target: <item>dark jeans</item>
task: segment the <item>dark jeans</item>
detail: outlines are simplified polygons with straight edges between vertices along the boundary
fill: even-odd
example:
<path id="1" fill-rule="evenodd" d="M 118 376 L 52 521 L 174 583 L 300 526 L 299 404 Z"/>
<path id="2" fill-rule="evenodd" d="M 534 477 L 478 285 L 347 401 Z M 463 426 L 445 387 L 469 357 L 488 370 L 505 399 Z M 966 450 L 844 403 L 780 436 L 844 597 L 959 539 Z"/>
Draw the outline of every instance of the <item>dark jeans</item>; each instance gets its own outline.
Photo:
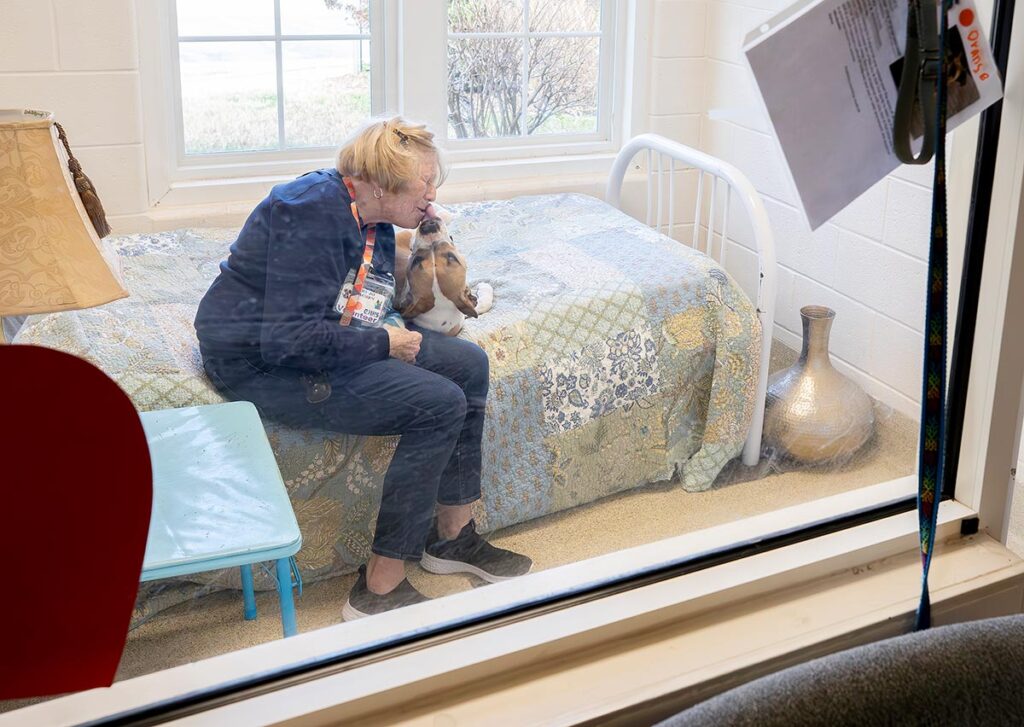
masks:
<path id="1" fill-rule="evenodd" d="M 203 354 L 205 371 L 218 389 L 231 399 L 252 401 L 264 417 L 295 427 L 318 427 L 347 434 L 366 435 L 402 435 L 385 478 L 372 551 L 382 556 L 411 560 L 421 558 L 436 504 L 459 505 L 479 500 L 481 479 L 481 444 L 489 377 L 487 353 L 471 342 L 415 328 L 424 336 L 415 366 L 392 358 L 356 369 L 328 372 L 332 393 L 323 403 L 308 403 L 302 371 L 268 365 L 259 360 Z"/>

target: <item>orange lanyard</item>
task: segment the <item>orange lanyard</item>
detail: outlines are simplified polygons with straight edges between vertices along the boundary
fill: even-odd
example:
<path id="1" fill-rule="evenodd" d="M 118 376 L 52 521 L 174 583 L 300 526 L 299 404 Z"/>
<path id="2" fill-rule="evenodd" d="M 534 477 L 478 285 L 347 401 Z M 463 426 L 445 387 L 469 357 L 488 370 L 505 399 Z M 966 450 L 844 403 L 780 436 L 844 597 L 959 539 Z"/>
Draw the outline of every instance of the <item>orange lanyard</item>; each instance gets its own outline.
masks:
<path id="1" fill-rule="evenodd" d="M 352 292 L 348 299 L 344 310 L 339 321 L 341 325 L 349 325 L 355 312 L 359 307 L 359 297 L 363 288 L 367 274 L 372 267 L 372 260 L 375 241 L 375 225 L 368 228 L 363 253 L 363 259 L 354 281 Z M 352 214 L 358 228 L 362 228 L 361 220 L 355 200 L 355 189 L 349 177 L 343 177 L 343 181 L 351 197 L 352 201 L 350 206 Z"/>

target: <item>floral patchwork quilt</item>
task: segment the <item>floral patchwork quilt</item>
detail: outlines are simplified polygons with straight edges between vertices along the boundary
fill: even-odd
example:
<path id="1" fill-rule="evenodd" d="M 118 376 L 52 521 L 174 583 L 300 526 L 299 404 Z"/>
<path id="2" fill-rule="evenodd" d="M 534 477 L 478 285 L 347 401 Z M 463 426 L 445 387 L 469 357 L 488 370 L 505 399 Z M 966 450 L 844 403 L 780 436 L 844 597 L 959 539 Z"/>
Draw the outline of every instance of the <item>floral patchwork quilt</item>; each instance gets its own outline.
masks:
<path id="1" fill-rule="evenodd" d="M 483 497 L 476 514 L 481 531 L 490 531 L 577 506 L 642 484 L 676 477 L 687 490 L 708 489 L 724 465 L 741 452 L 753 410 L 761 333 L 754 307 L 736 283 L 710 258 L 662 235 L 595 198 L 574 193 L 455 205 L 450 231 L 469 262 L 470 281 L 488 281 L 496 292 L 493 310 L 465 325 L 462 335 L 485 348 L 492 366 L 485 435 Z M 220 402 L 221 398 L 204 377 L 192 322 L 199 301 L 215 275 L 237 231 L 225 229 L 186 229 L 121 236 L 110 241 L 120 258 L 130 297 L 96 309 L 32 317 L 15 340 L 64 350 L 90 360 L 116 380 L 142 411 Z M 397 440 L 288 428 L 266 421 L 268 434 L 294 505 L 304 540 L 297 562 L 306 580 L 349 571 L 368 557 L 383 478 Z"/>

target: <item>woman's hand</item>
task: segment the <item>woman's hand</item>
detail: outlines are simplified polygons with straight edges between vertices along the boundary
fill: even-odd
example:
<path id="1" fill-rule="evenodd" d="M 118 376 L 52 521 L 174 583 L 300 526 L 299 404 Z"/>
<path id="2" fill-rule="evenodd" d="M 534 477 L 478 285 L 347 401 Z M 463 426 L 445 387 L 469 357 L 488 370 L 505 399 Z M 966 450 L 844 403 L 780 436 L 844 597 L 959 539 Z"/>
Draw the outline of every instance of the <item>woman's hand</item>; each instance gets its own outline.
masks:
<path id="1" fill-rule="evenodd" d="M 390 348 L 389 355 L 410 364 L 414 363 L 420 348 L 420 343 L 422 339 L 422 334 L 402 328 L 391 326 L 384 326 L 389 336 Z"/>

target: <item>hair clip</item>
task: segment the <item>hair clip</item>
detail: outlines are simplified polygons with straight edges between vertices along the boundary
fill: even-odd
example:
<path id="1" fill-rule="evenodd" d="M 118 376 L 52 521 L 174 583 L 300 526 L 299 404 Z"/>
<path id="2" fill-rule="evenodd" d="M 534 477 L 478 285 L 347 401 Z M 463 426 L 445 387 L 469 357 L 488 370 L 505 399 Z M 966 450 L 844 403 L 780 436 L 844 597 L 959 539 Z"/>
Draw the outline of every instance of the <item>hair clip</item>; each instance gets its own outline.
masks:
<path id="1" fill-rule="evenodd" d="M 404 133 L 396 128 L 392 130 L 399 137 L 401 145 L 404 147 L 408 147 L 409 136 Z"/>

